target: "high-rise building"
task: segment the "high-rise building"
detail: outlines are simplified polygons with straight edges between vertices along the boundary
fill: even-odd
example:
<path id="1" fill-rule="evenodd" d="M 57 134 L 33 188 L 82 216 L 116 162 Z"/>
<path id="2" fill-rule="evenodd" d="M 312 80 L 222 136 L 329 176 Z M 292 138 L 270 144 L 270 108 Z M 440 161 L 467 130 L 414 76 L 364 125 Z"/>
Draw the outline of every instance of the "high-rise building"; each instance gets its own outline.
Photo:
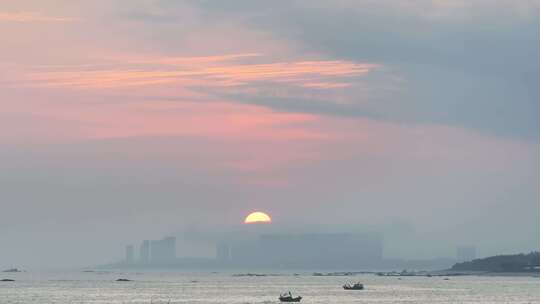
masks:
<path id="1" fill-rule="evenodd" d="M 139 255 L 140 259 L 140 263 L 144 264 L 148 264 L 150 260 L 150 241 L 148 240 L 144 240 L 140 246 L 140 253 Z"/>
<path id="2" fill-rule="evenodd" d="M 471 261 L 475 259 L 476 259 L 476 247 L 472 246 L 458 246 L 456 250 L 456 259 L 460 262 Z"/>
<path id="3" fill-rule="evenodd" d="M 152 240 L 150 243 L 150 259 L 153 264 L 162 264 L 174 262 L 176 258 L 176 237 L 167 237 L 161 240 Z"/>
<path id="4" fill-rule="evenodd" d="M 134 261 L 134 249 L 133 245 L 127 245 L 125 249 L 125 262 L 129 264 L 132 264 Z"/>

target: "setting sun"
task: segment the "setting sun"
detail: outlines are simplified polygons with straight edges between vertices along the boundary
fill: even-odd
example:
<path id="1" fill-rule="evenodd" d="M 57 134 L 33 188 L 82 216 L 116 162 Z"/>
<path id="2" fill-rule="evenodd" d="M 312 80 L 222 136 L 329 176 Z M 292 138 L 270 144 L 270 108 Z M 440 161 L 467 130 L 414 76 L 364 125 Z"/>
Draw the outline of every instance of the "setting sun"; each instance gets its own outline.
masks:
<path id="1" fill-rule="evenodd" d="M 272 221 L 270 216 L 268 214 L 261 212 L 253 212 L 246 217 L 244 221 L 245 224 L 260 223 L 269 223 Z"/>

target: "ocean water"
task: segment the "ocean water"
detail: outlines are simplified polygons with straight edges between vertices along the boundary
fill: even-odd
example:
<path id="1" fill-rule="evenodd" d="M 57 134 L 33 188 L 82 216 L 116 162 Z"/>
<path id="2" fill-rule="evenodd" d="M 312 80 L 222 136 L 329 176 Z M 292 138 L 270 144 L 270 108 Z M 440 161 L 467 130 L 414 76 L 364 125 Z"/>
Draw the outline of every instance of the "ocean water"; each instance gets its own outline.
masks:
<path id="1" fill-rule="evenodd" d="M 397 277 L 380 277 L 373 275 L 361 275 L 349 277 L 321 277 L 313 276 L 309 273 L 279 273 L 274 275 L 257 277 L 233 276 L 233 272 L 203 273 L 169 272 L 44 272 L 0 273 L 0 279 L 12 278 L 16 282 L 0 282 L 0 303 L 37 303 L 41 304 L 58 303 L 224 303 L 278 303 L 277 297 L 281 292 L 290 291 L 303 297 L 302 303 L 376 303 L 380 304 L 411 303 L 441 304 L 446 303 L 540 303 L 540 278 L 520 277 L 482 277 L 478 276 L 452 277 L 447 280 L 441 277 L 402 277 L 400 281 Z M 365 284 L 366 289 L 362 291 L 345 291 L 340 287 L 348 281 L 359 281 Z M 128 282 L 114 282 L 119 278 L 126 278 L 134 281 Z"/>

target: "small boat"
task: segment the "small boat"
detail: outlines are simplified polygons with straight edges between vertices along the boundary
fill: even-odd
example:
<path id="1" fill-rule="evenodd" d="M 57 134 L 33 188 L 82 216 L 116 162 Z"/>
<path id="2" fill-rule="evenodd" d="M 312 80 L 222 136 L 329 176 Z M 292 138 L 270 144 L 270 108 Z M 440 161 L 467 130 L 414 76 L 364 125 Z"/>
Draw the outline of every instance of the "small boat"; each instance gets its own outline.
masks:
<path id="1" fill-rule="evenodd" d="M 131 280 L 123 278 L 120 278 L 115 281 L 117 282 L 130 282 Z"/>
<path id="2" fill-rule="evenodd" d="M 0 282 L 13 282 L 16 280 L 10 279 L 4 279 L 0 280 Z"/>
<path id="3" fill-rule="evenodd" d="M 300 302 L 302 298 L 301 296 L 293 297 L 291 293 L 292 292 L 287 292 L 289 293 L 281 294 L 279 297 L 280 302 Z"/>
<path id="4" fill-rule="evenodd" d="M 362 290 L 364 289 L 364 285 L 360 283 L 358 283 L 352 284 L 348 283 L 344 285 L 343 284 L 343 289 L 348 290 Z"/>

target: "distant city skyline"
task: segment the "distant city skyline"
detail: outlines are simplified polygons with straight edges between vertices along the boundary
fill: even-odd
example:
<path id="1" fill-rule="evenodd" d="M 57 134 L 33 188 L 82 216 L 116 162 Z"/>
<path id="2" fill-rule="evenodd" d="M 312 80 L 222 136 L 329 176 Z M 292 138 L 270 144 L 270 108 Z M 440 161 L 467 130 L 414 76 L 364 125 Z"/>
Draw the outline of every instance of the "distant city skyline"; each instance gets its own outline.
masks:
<path id="1" fill-rule="evenodd" d="M 407 258 L 392 256 L 385 252 L 384 236 L 374 232 L 336 233 L 298 232 L 276 233 L 271 227 L 271 221 L 266 221 L 269 216 L 265 214 L 263 222 L 254 222 L 244 221 L 245 230 L 235 232 L 233 236 L 218 238 L 213 245 L 213 255 L 186 255 L 185 248 L 176 247 L 176 237 L 169 236 L 156 240 L 144 240 L 140 242 L 139 255 L 134 256 L 134 245 L 126 245 L 125 257 L 119 261 L 103 265 L 107 268 L 148 269 L 287 269 L 370 271 L 411 269 L 432 270 L 448 269 L 456 263 L 472 261 L 477 259 L 477 247 L 472 245 L 456 245 L 455 256 L 438 256 L 427 258 Z M 416 246 L 413 241 L 409 246 Z"/>

